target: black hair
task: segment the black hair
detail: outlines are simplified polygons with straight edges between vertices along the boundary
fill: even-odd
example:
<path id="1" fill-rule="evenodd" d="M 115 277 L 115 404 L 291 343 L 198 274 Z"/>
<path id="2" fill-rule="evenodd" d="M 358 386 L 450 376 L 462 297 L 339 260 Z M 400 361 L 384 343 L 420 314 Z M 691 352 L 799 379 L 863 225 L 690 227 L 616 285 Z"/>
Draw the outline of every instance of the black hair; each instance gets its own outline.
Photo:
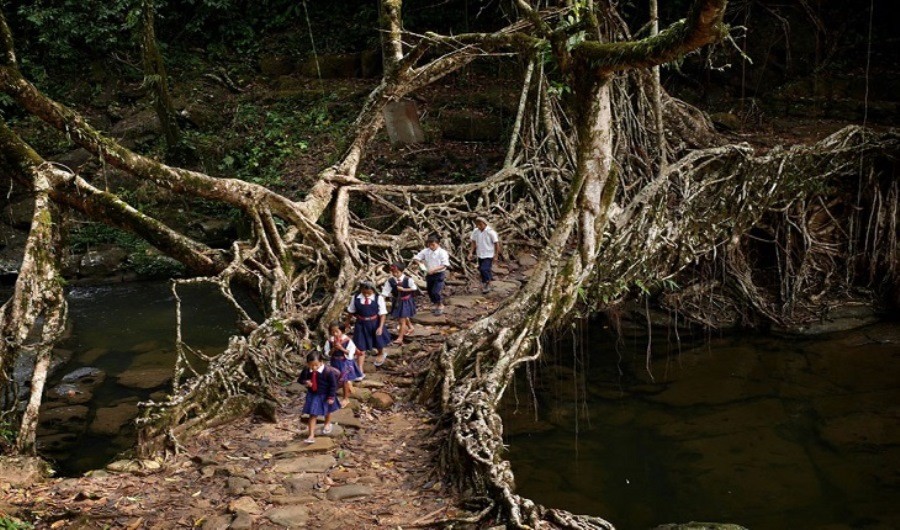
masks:
<path id="1" fill-rule="evenodd" d="M 391 264 L 389 268 L 395 268 L 399 270 L 401 272 L 405 271 L 406 266 L 403 263 L 397 262 Z"/>
<path id="2" fill-rule="evenodd" d="M 319 352 L 315 351 L 311 351 L 313 352 L 308 353 L 306 357 L 306 361 L 307 363 L 314 362 L 321 362 L 322 360 L 322 356 Z"/>
<path id="3" fill-rule="evenodd" d="M 342 332 L 344 331 L 344 327 L 342 323 L 338 321 L 335 321 L 330 324 L 329 325 L 328 327 L 329 333 L 332 329 L 337 328 Z"/>
<path id="4" fill-rule="evenodd" d="M 435 242 L 440 244 L 441 240 L 440 236 L 435 232 L 428 235 L 426 242 L 427 243 Z"/>

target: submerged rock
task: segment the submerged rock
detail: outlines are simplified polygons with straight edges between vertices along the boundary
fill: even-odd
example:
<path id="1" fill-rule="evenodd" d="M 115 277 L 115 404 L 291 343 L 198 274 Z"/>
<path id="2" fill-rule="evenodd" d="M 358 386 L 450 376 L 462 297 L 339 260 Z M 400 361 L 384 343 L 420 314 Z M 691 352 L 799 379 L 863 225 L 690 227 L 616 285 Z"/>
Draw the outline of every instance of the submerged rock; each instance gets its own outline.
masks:
<path id="1" fill-rule="evenodd" d="M 93 433 L 107 435 L 114 435 L 120 432 L 127 423 L 138 415 L 137 400 L 131 402 L 121 403 L 115 406 L 111 407 L 100 408 L 96 410 L 95 417 L 89 427 L 89 431 Z"/>
<path id="2" fill-rule="evenodd" d="M 831 420 L 821 427 L 820 432 L 822 439 L 831 446 L 838 449 L 863 449 L 893 446 L 900 444 L 900 416 L 895 409 L 884 414 L 870 413 L 858 413 Z"/>
<path id="3" fill-rule="evenodd" d="M 746 528 L 740 525 L 727 523 L 699 523 L 691 521 L 690 523 L 676 524 L 666 524 L 658 526 L 652 530 L 747 530 Z"/>
<path id="4" fill-rule="evenodd" d="M 162 386 L 172 379 L 174 374 L 172 368 L 147 367 L 145 368 L 133 368 L 123 373 L 117 378 L 117 382 L 121 385 L 129 388 L 144 389 L 150 389 Z"/>
<path id="5" fill-rule="evenodd" d="M 72 405 L 42 410 L 39 419 L 42 425 L 53 427 L 58 427 L 68 431 L 80 431 L 85 426 L 89 408 L 83 405 Z"/>
<path id="6" fill-rule="evenodd" d="M 96 387 L 104 381 L 106 375 L 104 371 L 93 367 L 82 367 L 84 368 L 79 368 L 63 376 L 62 383 L 75 383 L 84 386 Z"/>
<path id="7" fill-rule="evenodd" d="M 41 436 L 36 439 L 36 447 L 43 453 L 53 453 L 55 457 L 62 459 L 59 454 L 70 448 L 77 440 L 77 435 L 73 433 L 60 433 L 45 436 Z M 70 455 L 64 455 L 67 457 Z"/>
<path id="8" fill-rule="evenodd" d="M 63 383 L 48 390 L 45 396 L 44 402 L 44 406 L 48 409 L 69 405 L 74 405 L 87 403 L 93 398 L 93 394 L 90 389 L 84 388 L 74 384 Z"/>
<path id="9" fill-rule="evenodd" d="M 871 305 L 844 305 L 830 310 L 827 315 L 820 321 L 793 328 L 775 329 L 778 331 L 803 335 L 816 335 L 851 330 L 873 324 L 880 320 L 880 316 Z"/>

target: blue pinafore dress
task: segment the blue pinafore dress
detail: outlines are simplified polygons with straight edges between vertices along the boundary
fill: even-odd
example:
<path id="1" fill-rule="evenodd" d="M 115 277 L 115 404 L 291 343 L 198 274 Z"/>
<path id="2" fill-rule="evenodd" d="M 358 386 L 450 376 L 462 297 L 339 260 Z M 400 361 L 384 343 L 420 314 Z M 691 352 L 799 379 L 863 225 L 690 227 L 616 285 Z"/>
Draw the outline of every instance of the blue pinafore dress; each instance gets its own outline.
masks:
<path id="1" fill-rule="evenodd" d="M 302 413 L 317 416 L 325 416 L 340 409 L 340 405 L 336 396 L 338 385 L 338 380 L 340 376 L 337 370 L 327 365 L 321 373 L 310 371 L 307 367 L 301 374 L 299 380 L 302 384 L 305 381 L 312 381 L 314 386 L 307 389 L 307 394 Z M 332 403 L 328 403 L 328 398 L 332 398 Z"/>
<path id="2" fill-rule="evenodd" d="M 416 312 L 416 306 L 414 298 L 414 292 L 409 292 L 401 293 L 398 288 L 398 283 L 396 279 L 392 277 L 388 280 L 392 291 L 393 300 L 394 300 L 391 312 L 391 316 L 395 318 L 406 318 L 415 316 Z M 412 280 L 409 276 L 403 278 L 401 286 L 405 288 L 410 288 Z"/>
<path id="3" fill-rule="evenodd" d="M 360 380 L 363 375 L 355 361 L 347 358 L 346 354 L 342 351 L 336 349 L 332 346 L 330 350 L 330 365 L 340 372 L 339 385 L 340 386 L 347 382 L 352 382 Z M 342 342 L 342 347 L 347 348 L 351 341 L 348 337 L 346 340 Z"/>
<path id="4" fill-rule="evenodd" d="M 364 305 L 360 299 L 356 298 L 354 303 L 356 311 L 356 320 L 353 334 L 353 338 L 358 350 L 365 352 L 366 351 L 384 348 L 392 343 L 392 338 L 386 327 L 382 330 L 381 336 L 376 334 L 380 321 L 378 300 L 380 295 L 375 294 L 370 304 Z"/>

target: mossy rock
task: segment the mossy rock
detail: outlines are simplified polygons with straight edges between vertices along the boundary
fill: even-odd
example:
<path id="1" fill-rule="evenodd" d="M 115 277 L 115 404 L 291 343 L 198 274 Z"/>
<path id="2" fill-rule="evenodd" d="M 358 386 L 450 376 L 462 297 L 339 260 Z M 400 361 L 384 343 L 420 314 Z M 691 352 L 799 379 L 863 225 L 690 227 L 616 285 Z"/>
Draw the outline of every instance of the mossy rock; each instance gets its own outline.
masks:
<path id="1" fill-rule="evenodd" d="M 44 481 L 53 474 L 53 470 L 47 462 L 37 457 L 8 457 L 0 456 L 0 476 L 3 482 L 7 482 L 13 487 L 28 487 L 36 483 Z"/>

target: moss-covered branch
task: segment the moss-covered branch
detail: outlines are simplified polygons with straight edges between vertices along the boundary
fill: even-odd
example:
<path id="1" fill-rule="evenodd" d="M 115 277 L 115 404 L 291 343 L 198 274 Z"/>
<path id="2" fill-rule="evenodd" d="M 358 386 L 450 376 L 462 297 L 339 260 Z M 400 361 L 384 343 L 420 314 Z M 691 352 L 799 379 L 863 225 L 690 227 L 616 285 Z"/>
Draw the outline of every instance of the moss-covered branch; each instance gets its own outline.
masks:
<path id="1" fill-rule="evenodd" d="M 675 23 L 657 35 L 636 41 L 605 43 L 591 40 L 580 43 L 573 48 L 573 55 L 577 58 L 591 62 L 594 67 L 607 71 L 621 71 L 636 68 L 646 68 L 673 61 L 684 55 L 705 45 L 718 41 L 726 35 L 727 28 L 723 20 L 727 0 L 695 0 L 686 18 Z"/>

